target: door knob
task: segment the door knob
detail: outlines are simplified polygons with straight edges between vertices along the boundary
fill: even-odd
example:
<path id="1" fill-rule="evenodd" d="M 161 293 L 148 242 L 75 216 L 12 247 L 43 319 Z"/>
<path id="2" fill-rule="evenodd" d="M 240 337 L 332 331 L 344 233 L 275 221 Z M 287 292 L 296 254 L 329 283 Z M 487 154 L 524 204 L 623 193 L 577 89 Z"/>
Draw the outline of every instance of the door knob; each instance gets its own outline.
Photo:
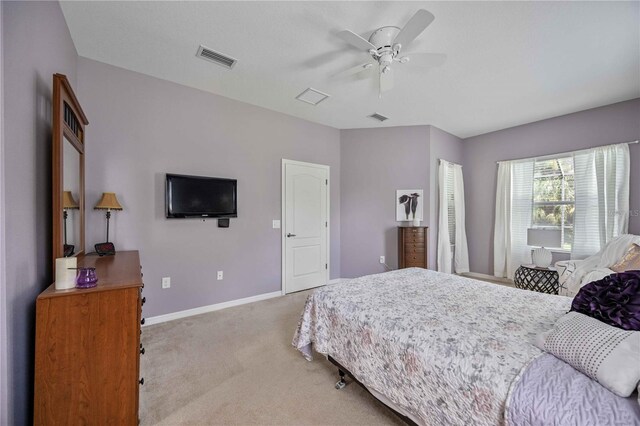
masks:
<path id="1" fill-rule="evenodd" d="M 287 236 L 287 237 L 291 238 L 289 237 L 295 237 L 296 235 L 297 234 L 288 233 Z"/>

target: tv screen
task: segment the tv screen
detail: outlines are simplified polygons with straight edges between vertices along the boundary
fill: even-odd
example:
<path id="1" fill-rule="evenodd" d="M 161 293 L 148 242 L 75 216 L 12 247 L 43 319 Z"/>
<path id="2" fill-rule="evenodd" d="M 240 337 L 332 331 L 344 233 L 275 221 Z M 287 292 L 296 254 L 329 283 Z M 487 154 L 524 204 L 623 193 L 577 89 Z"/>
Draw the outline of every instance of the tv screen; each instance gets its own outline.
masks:
<path id="1" fill-rule="evenodd" d="M 166 179 L 166 218 L 173 218 L 202 217 L 220 218 L 237 217 L 237 180 L 220 178 L 167 174 Z"/>

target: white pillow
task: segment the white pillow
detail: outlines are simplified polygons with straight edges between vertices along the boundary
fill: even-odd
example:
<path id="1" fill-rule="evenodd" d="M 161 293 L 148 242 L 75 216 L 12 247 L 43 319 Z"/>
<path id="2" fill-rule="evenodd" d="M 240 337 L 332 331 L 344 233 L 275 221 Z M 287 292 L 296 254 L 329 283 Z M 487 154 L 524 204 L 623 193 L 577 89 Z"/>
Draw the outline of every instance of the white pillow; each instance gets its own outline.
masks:
<path id="1" fill-rule="evenodd" d="M 604 323 L 598 320 L 577 312 L 570 312 L 558 320 L 552 329 L 537 336 L 536 345 L 541 349 L 552 354 L 593 379 L 617 395 L 627 397 L 633 393 L 640 381 L 640 331 L 627 331 Z"/>

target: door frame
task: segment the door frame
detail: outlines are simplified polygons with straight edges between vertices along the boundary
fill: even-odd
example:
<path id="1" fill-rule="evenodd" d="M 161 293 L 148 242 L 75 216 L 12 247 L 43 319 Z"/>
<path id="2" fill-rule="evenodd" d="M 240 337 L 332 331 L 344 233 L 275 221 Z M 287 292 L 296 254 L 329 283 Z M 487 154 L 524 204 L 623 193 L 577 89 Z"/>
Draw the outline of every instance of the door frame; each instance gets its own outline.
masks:
<path id="1" fill-rule="evenodd" d="M 326 236 L 327 276 L 325 286 L 330 280 L 331 271 L 330 250 L 331 245 L 330 232 L 331 227 L 330 212 L 330 166 L 325 165 L 286 159 L 283 158 L 281 164 L 281 291 L 282 295 L 286 294 L 286 221 L 286 165 L 297 165 L 311 167 L 326 170 L 327 175 L 326 208 L 327 225 L 326 230 Z"/>

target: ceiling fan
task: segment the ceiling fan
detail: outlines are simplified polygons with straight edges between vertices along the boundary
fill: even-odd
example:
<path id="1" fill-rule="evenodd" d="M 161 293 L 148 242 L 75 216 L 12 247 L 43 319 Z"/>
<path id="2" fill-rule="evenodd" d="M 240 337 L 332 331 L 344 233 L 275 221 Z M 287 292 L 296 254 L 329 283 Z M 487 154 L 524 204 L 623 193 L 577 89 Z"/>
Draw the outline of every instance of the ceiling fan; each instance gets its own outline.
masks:
<path id="1" fill-rule="evenodd" d="M 379 28 L 372 33 L 368 40 L 349 30 L 344 30 L 338 33 L 339 37 L 356 48 L 369 54 L 373 60 L 339 73 L 340 76 L 354 75 L 373 68 L 376 61 L 378 65 L 379 87 L 379 95 L 381 98 L 383 92 L 389 90 L 393 87 L 393 71 L 392 64 L 396 63 L 403 64 L 411 63 L 421 67 L 434 67 L 443 64 L 447 55 L 435 53 L 419 53 L 401 54 L 402 50 L 424 31 L 436 17 L 425 9 L 419 9 L 411 18 L 402 29 L 395 26 L 386 26 Z"/>

